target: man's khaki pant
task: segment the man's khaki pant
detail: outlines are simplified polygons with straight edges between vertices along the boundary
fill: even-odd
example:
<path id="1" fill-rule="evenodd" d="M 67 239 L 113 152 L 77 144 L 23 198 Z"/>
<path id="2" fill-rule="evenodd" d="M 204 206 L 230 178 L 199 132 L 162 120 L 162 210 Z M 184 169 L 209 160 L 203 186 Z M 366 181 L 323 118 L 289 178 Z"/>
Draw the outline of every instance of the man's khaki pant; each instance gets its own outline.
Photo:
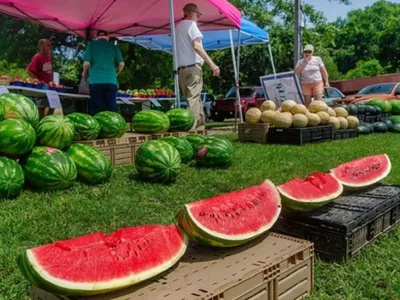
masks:
<path id="1" fill-rule="evenodd" d="M 205 129 L 205 122 L 203 106 L 201 99 L 201 94 L 203 83 L 202 70 L 200 66 L 196 65 L 196 66 L 186 68 L 179 70 L 179 84 L 184 96 L 187 100 L 189 109 L 191 110 L 195 117 L 195 122 L 192 129 Z"/>

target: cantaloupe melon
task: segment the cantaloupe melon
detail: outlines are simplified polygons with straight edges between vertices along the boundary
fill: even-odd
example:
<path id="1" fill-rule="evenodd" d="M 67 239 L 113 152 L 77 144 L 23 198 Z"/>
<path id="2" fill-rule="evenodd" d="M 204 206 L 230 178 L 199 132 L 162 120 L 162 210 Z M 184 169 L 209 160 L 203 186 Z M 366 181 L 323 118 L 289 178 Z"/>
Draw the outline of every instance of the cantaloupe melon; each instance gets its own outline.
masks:
<path id="1" fill-rule="evenodd" d="M 339 120 L 340 124 L 340 129 L 347 129 L 348 127 L 348 122 L 346 118 L 342 117 L 338 117 L 337 119 Z"/>
<path id="2" fill-rule="evenodd" d="M 277 114 L 274 110 L 265 110 L 264 112 L 263 110 L 261 117 L 261 121 L 264 123 L 273 124 L 273 121 Z"/>
<path id="3" fill-rule="evenodd" d="M 330 117 L 328 113 L 324 111 L 321 111 L 316 114 L 320 117 L 321 121 L 320 124 L 323 125 L 329 124 L 329 121 Z"/>
<path id="4" fill-rule="evenodd" d="M 270 100 L 268 100 L 263 102 L 260 108 L 262 112 L 267 111 L 265 110 L 270 110 L 275 111 L 276 107 L 276 106 L 274 102 Z"/>
<path id="5" fill-rule="evenodd" d="M 333 128 L 337 130 L 338 129 L 340 129 L 340 120 L 339 122 L 338 118 L 334 117 L 330 117 L 329 124 L 333 125 Z"/>
<path id="6" fill-rule="evenodd" d="M 287 128 L 291 127 L 292 123 L 292 117 L 291 113 L 277 113 L 275 119 L 274 117 L 273 124 L 278 128 Z"/>
<path id="7" fill-rule="evenodd" d="M 305 105 L 301 104 L 296 104 L 291 110 L 292 115 L 301 114 L 306 115 L 307 111 L 307 109 Z"/>
<path id="8" fill-rule="evenodd" d="M 336 117 L 342 117 L 347 118 L 349 114 L 348 115 L 348 111 L 345 108 L 341 107 L 336 107 L 335 109 L 334 107 L 335 114 L 336 112 Z"/>
<path id="9" fill-rule="evenodd" d="M 312 113 L 310 113 L 307 115 L 308 121 L 308 126 L 310 127 L 314 127 L 319 125 L 321 121 L 320 117 L 316 114 Z"/>
<path id="10" fill-rule="evenodd" d="M 336 112 L 332 109 L 334 108 L 328 107 L 328 111 L 327 111 L 329 115 L 329 116 L 334 117 L 336 117 Z"/>
<path id="11" fill-rule="evenodd" d="M 300 113 L 295 115 L 294 115 L 292 119 L 293 120 L 292 125 L 292 126 L 296 128 L 300 128 L 307 127 L 308 123 L 308 119 L 306 115 Z"/>
<path id="12" fill-rule="evenodd" d="M 320 100 L 315 100 L 317 101 L 314 101 L 309 105 L 308 110 L 312 113 L 316 113 L 322 111 L 328 112 L 328 106 L 325 102 Z"/>
<path id="13" fill-rule="evenodd" d="M 354 116 L 349 116 L 346 118 L 348 122 L 348 128 L 350 129 L 354 129 L 358 128 L 359 124 L 360 123 L 358 118 Z"/>
<path id="14" fill-rule="evenodd" d="M 283 102 L 281 106 L 281 111 L 284 112 L 290 112 L 293 107 L 297 104 L 295 101 L 291 100 L 287 100 Z"/>
<path id="15" fill-rule="evenodd" d="M 260 109 L 253 107 L 248 110 L 245 115 L 246 121 L 247 123 L 256 124 L 254 123 L 259 123 L 261 120 L 261 115 L 262 113 Z"/>

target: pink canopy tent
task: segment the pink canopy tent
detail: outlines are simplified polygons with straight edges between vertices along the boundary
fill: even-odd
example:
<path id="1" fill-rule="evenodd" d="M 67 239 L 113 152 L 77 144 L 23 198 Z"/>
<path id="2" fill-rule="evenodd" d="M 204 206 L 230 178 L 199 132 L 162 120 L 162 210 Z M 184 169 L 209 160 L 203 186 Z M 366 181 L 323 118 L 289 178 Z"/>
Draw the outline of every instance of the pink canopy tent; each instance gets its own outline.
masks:
<path id="1" fill-rule="evenodd" d="M 0 12 L 18 18 L 33 22 L 54 30 L 84 37 L 93 36 L 98 29 L 106 30 L 112 36 L 134 36 L 154 34 L 171 34 L 173 42 L 173 57 L 175 90 L 177 106 L 180 106 L 179 95 L 179 86 L 177 72 L 175 29 L 174 23 L 181 20 L 183 16 L 182 8 L 188 3 L 195 2 L 203 13 L 199 26 L 202 31 L 235 28 L 240 28 L 241 12 L 226 0 L 148 0 L 142 1 L 134 0 L 28 0 L 0 0 Z"/>

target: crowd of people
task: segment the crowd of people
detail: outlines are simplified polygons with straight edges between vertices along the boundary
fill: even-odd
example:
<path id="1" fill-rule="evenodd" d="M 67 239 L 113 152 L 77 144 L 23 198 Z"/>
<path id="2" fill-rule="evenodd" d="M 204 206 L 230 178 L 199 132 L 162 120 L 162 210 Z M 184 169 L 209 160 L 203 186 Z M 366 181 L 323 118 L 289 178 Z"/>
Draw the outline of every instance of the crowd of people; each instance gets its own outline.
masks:
<path id="1" fill-rule="evenodd" d="M 176 47 L 180 88 L 188 103 L 188 107 L 193 113 L 195 117 L 194 129 L 205 129 L 205 119 L 201 96 L 203 85 L 203 74 L 202 67 L 204 63 L 208 64 L 214 76 L 220 76 L 220 69 L 205 51 L 202 45 L 203 36 L 197 24 L 202 14 L 196 4 L 190 3 L 183 6 L 183 19 L 176 25 Z M 101 111 L 118 111 L 116 99 L 118 87 L 118 74 L 123 70 L 125 65 L 119 47 L 109 42 L 109 37 L 107 31 L 99 30 L 96 38 L 89 43 L 83 57 L 83 66 L 82 79 L 88 82 L 91 102 L 91 114 L 95 114 Z M 310 104 L 313 98 L 317 100 L 322 100 L 324 87 L 329 87 L 329 78 L 328 73 L 321 58 L 314 55 L 314 47 L 307 44 L 304 48 L 304 57 L 297 62 L 294 72 L 299 76 L 306 106 Z M 41 39 L 39 43 L 39 52 L 33 58 L 27 68 L 29 76 L 40 81 L 48 83 L 53 80 L 52 45 L 51 40 Z"/>

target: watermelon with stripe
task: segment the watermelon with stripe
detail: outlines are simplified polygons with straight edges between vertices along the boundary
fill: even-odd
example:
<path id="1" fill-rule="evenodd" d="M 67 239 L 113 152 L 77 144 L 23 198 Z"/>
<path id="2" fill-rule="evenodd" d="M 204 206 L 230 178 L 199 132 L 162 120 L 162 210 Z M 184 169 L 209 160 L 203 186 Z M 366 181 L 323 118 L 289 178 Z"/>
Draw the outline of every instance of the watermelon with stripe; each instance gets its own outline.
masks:
<path id="1" fill-rule="evenodd" d="M 34 127 L 38 124 L 39 120 L 39 112 L 37 107 L 33 101 L 27 97 L 23 96 L 24 95 L 10 93 L 0 95 L 0 120 L 9 119 L 23 119 L 29 123 Z"/>
<path id="2" fill-rule="evenodd" d="M 182 163 L 187 163 L 192 160 L 193 156 L 193 149 L 191 145 L 186 139 L 175 137 L 164 137 L 159 140 L 164 141 L 168 143 L 177 149 L 180 155 Z"/>
<path id="3" fill-rule="evenodd" d="M 170 126 L 170 122 L 168 117 L 163 112 L 154 110 L 145 110 L 137 113 L 132 119 L 132 127 L 134 131 L 141 133 L 160 133 L 167 132 Z"/>
<path id="4" fill-rule="evenodd" d="M 75 132 L 75 128 L 73 123 L 68 118 L 61 115 L 50 115 L 43 118 L 39 123 L 36 128 L 37 140 L 37 145 L 42 146 L 46 146 L 56 148 L 62 150 L 67 149 L 72 143 Z"/>
<path id="5" fill-rule="evenodd" d="M 77 168 L 78 174 L 78 178 L 83 181 L 89 183 L 97 184 L 107 182 L 111 176 L 112 172 L 112 166 L 109 160 L 97 149 L 89 145 L 81 144 L 74 144 L 68 149 L 67 153 L 71 159 L 75 162 Z"/>
<path id="6" fill-rule="evenodd" d="M 75 141 L 84 140 L 93 140 L 97 138 L 100 132 L 100 125 L 98 121 L 93 117 L 87 114 L 74 112 L 68 115 L 67 118 L 74 124 L 75 130 L 74 139 Z"/>
<path id="7" fill-rule="evenodd" d="M 175 180 L 179 174 L 181 169 L 181 159 L 178 150 L 166 142 L 158 140 L 152 140 L 141 145 L 136 154 L 135 161 L 136 168 L 141 178 L 151 181 L 160 182 L 171 182 Z"/>
<path id="8" fill-rule="evenodd" d="M 25 179 L 24 178 L 24 173 L 22 167 L 14 160 L 4 157 L 0 157 L 0 199 L 4 199 L 13 198 L 19 195 L 23 188 Z"/>
<path id="9" fill-rule="evenodd" d="M 30 155 L 22 158 L 20 162 L 24 170 L 27 183 L 36 188 L 50 190 L 66 189 L 73 185 L 77 177 L 77 169 L 73 160 L 65 153 L 61 150 L 49 147 L 35 147 Z"/>
<path id="10" fill-rule="evenodd" d="M 27 153 L 31 151 L 35 145 L 36 139 L 36 134 L 34 128 L 27 122 L 22 119 L 8 119 L 0 122 L 0 153 L 9 156 L 14 157 L 18 157 Z"/>
<path id="11" fill-rule="evenodd" d="M 178 109 L 173 109 L 167 112 L 166 114 L 169 119 L 170 123 L 170 126 L 169 131 L 189 131 L 193 127 L 195 120 L 195 118 L 193 114 L 190 110 L 186 109 L 176 108 Z"/>
<path id="12" fill-rule="evenodd" d="M 233 147 L 227 143 L 227 140 L 222 139 L 215 137 L 210 138 L 206 138 L 203 144 L 197 152 L 196 158 L 198 166 L 208 167 L 223 168 L 227 168 L 232 164 L 233 156 Z"/>
<path id="13" fill-rule="evenodd" d="M 94 117 L 100 125 L 101 130 L 98 138 L 108 139 L 109 138 L 121 138 L 126 131 L 126 122 L 124 118 L 119 114 L 115 112 L 107 111 L 97 113 Z"/>
<path id="14" fill-rule="evenodd" d="M 204 142 L 206 137 L 201 135 L 189 135 L 184 138 L 192 145 L 192 146 L 194 153 L 197 153 L 198 149 L 202 146 Z"/>
<path id="15" fill-rule="evenodd" d="M 231 142 L 225 138 L 217 136 L 209 136 L 205 138 L 209 141 L 213 141 L 217 143 L 224 144 L 231 153 L 233 153 L 235 149 Z"/>

